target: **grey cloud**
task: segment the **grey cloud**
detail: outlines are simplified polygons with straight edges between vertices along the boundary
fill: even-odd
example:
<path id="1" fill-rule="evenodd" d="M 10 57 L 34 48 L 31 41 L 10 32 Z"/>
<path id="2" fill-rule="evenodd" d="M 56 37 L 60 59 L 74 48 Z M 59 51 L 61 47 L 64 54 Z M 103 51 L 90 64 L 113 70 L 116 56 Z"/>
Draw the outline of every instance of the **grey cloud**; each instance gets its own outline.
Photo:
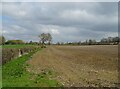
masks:
<path id="1" fill-rule="evenodd" d="M 25 3 L 3 3 L 3 29 L 5 33 L 4 34 L 7 38 L 8 39 L 18 38 L 21 39 L 28 41 L 30 39 L 36 41 L 38 41 L 39 40 L 37 36 L 41 33 L 44 32 L 50 32 L 53 36 L 53 41 L 57 42 L 58 41 L 71 41 L 84 40 L 90 38 L 96 38 L 98 39 L 106 35 L 106 33 L 111 33 L 107 36 L 109 36 L 113 33 L 117 33 L 118 28 L 117 27 L 117 19 L 118 19 L 117 15 L 118 11 L 117 10 L 118 8 L 117 3 L 110 2 L 108 3 L 104 2 L 104 3 L 93 2 L 87 3 L 80 2 L 80 3 L 54 3 L 29 3 L 23 2 Z"/>

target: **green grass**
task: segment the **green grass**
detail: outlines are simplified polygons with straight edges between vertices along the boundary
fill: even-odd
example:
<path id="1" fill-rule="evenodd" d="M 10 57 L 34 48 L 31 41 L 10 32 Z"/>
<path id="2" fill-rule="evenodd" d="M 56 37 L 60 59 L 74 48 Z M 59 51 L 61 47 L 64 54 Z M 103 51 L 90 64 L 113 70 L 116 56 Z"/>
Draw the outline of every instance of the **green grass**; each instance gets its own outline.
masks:
<path id="1" fill-rule="evenodd" d="M 4 65 L 3 64 L 2 73 L 3 73 L 2 80 L 2 86 L 5 87 L 45 87 L 43 86 L 50 87 L 55 87 L 60 86 L 62 85 L 57 82 L 57 81 L 52 79 L 52 80 L 48 78 L 52 77 L 50 76 L 54 74 L 53 71 L 48 70 L 46 74 L 46 72 L 39 74 L 29 73 L 31 72 L 26 71 L 26 67 L 27 67 L 31 66 L 27 64 L 26 61 L 30 59 L 29 58 L 37 51 L 33 51 L 35 52 L 32 52 L 28 54 L 22 56 L 14 60 L 12 60 Z"/>
<path id="2" fill-rule="evenodd" d="M 36 45 L 32 45 L 26 44 L 28 45 L 24 44 L 19 44 L 17 45 L 3 45 L 2 48 L 20 48 L 29 47 L 38 46 Z"/>
<path id="3" fill-rule="evenodd" d="M 2 66 L 0 66 L 0 89 L 2 88 Z"/>

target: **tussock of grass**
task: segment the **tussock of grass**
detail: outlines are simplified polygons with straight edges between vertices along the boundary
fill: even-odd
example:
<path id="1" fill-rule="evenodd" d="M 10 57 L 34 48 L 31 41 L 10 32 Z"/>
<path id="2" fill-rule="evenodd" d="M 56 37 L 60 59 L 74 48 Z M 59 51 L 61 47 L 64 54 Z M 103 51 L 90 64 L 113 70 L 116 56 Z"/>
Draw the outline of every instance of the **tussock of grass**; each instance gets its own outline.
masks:
<path id="1" fill-rule="evenodd" d="M 35 51 L 30 53 L 18 58 L 14 60 L 12 60 L 4 65 L 3 66 L 2 70 L 3 76 L 3 87 L 45 87 L 43 86 L 49 87 L 53 87 L 60 86 L 56 80 L 50 80 L 48 76 L 51 74 L 47 73 L 49 74 L 44 73 L 42 74 L 37 74 L 31 73 L 27 71 L 26 72 L 26 67 L 31 66 L 27 64 L 26 65 L 26 61 L 37 51 L 39 50 L 37 50 Z"/>

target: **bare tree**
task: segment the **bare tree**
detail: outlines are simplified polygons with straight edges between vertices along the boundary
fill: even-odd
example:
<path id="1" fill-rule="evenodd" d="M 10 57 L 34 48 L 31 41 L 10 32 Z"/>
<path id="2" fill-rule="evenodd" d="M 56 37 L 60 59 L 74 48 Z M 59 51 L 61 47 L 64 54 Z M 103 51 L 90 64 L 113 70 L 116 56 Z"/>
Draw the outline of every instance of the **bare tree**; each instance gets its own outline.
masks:
<path id="1" fill-rule="evenodd" d="M 50 46 L 52 39 L 52 37 L 50 33 L 48 33 L 48 43 Z"/>
<path id="2" fill-rule="evenodd" d="M 42 44 L 46 44 L 45 43 L 47 40 L 47 35 L 44 33 L 43 33 L 39 35 L 40 39 L 40 41 Z"/>
<path id="3" fill-rule="evenodd" d="M 44 42 L 48 42 L 49 43 L 49 45 L 52 40 L 52 37 L 50 33 L 43 33 L 39 35 L 40 39 L 40 41 L 42 44 L 43 45 L 46 43 Z"/>

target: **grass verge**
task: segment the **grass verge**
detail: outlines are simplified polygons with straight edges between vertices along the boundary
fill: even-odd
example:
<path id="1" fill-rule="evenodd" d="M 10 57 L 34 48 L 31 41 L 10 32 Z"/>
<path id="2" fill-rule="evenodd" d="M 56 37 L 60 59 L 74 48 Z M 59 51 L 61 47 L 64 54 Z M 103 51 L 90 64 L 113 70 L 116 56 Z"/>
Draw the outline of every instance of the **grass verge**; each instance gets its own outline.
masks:
<path id="1" fill-rule="evenodd" d="M 38 51 L 38 50 L 35 51 L 30 53 L 22 56 L 14 60 L 12 60 L 4 65 L 2 67 L 2 75 L 3 73 L 2 80 L 2 86 L 5 87 L 59 87 L 61 86 L 57 81 L 53 79 L 49 79 L 49 76 L 52 75 L 52 72 L 50 71 L 46 73 L 46 72 L 40 74 L 36 74 L 26 71 L 26 67 L 31 66 L 27 64 L 26 61 L 30 59 L 30 58 L 34 53 Z"/>
<path id="2" fill-rule="evenodd" d="M 24 44 L 20 44 L 18 45 L 2 45 L 2 48 L 21 48 L 28 47 L 39 46 L 37 45 L 31 45 L 27 44 L 29 45 Z"/>

